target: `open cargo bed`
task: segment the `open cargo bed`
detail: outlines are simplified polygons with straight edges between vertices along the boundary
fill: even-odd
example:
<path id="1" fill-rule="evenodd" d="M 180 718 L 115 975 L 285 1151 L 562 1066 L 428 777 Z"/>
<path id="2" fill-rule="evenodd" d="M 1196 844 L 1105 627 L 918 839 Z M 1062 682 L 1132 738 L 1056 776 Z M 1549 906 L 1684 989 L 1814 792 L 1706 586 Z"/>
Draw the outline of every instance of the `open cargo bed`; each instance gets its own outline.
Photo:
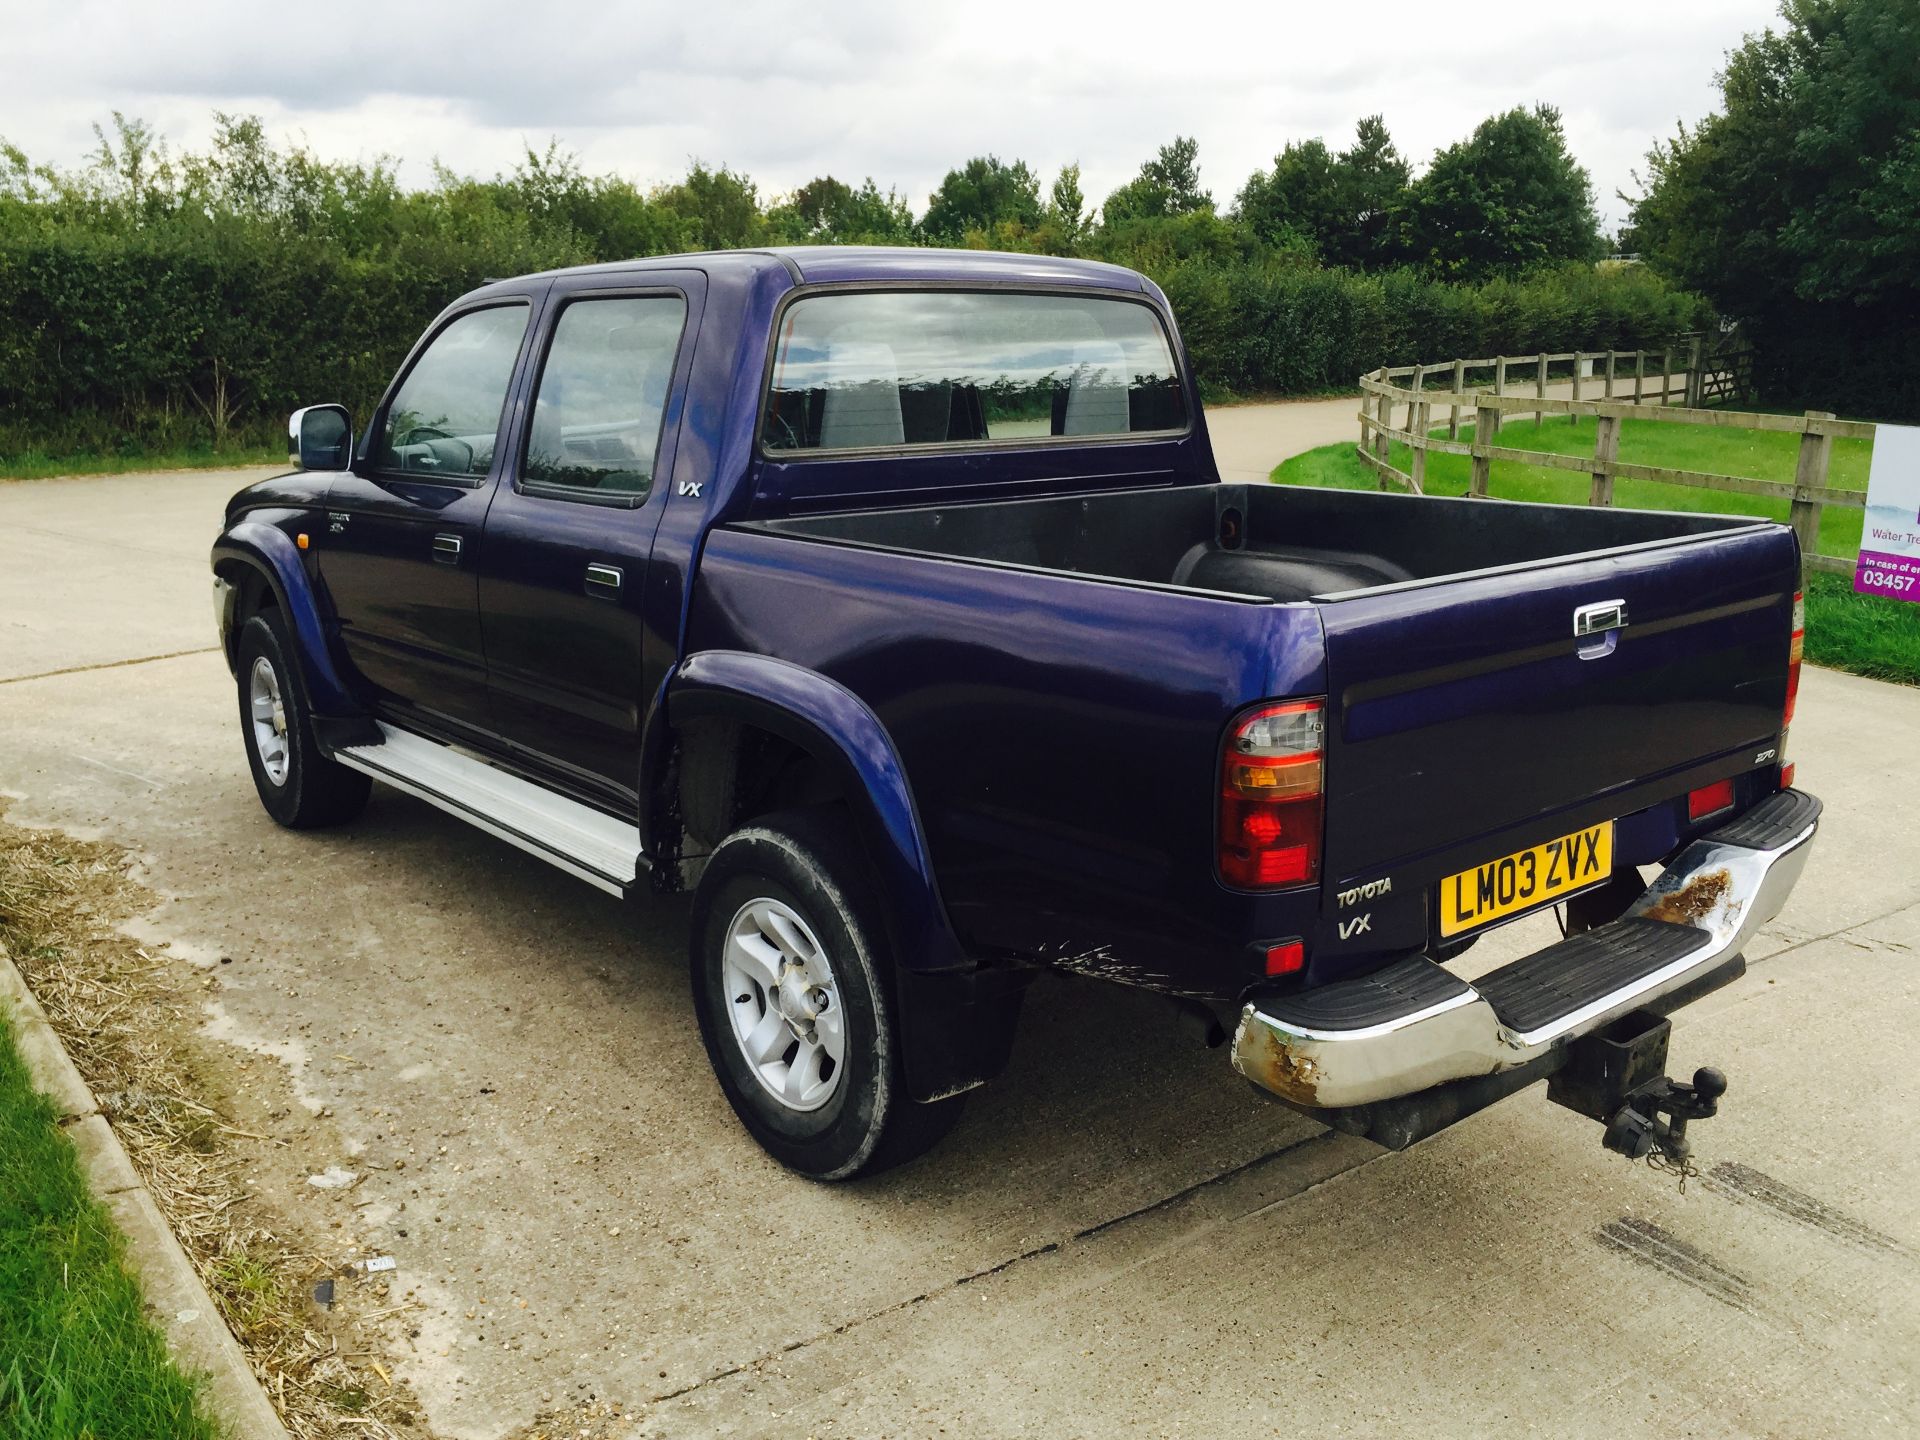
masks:
<path id="1" fill-rule="evenodd" d="M 1266 602 L 1340 599 L 1388 585 L 1429 583 L 1547 561 L 1683 542 L 1694 537 L 1767 526 L 1752 518 L 1559 506 L 1264 485 L 1231 484 L 1129 489 L 1062 497 L 867 510 L 752 522 L 753 527 L 838 543 L 1191 590 Z"/>

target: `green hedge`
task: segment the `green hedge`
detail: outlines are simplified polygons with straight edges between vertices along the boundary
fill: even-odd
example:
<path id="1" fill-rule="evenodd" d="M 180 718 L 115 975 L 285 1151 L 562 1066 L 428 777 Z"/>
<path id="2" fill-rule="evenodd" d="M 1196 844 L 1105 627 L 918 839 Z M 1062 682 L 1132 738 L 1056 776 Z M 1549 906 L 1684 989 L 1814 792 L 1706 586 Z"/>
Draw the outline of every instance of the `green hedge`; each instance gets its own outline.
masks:
<path id="1" fill-rule="evenodd" d="M 232 231 L 163 229 L 121 235 L 70 231 L 0 240 L 0 459 L 25 453 L 90 454 L 268 442 L 283 434 L 285 415 L 301 404 L 340 400 L 363 418 L 422 329 L 446 303 L 491 278 L 590 259 L 561 244 L 416 246 L 377 257 L 347 256 L 317 240 L 258 237 Z"/>
<path id="2" fill-rule="evenodd" d="M 1699 298 L 1672 290 L 1637 267 L 1600 271 L 1578 266 L 1521 280 L 1465 285 L 1436 281 L 1411 270 L 1364 274 L 1338 269 L 1204 261 L 1176 267 L 1156 277 L 1168 293 L 1201 380 L 1213 391 L 1288 394 L 1350 388 L 1359 374 L 1378 366 L 1579 349 L 1636 348 L 1706 324 L 1711 315 Z"/>
<path id="3" fill-rule="evenodd" d="M 542 236 L 528 229 L 417 235 L 378 254 L 347 254 L 320 238 L 267 233 L 241 222 L 112 232 L 67 228 L 0 236 L 0 456 L 137 452 L 207 444 L 272 443 L 287 412 L 304 403 L 340 400 L 362 419 L 423 327 L 445 304 L 486 278 L 595 259 L 568 233 Z M 1344 388 L 1372 367 L 1476 355 L 1650 344 L 1703 322 L 1704 304 L 1636 268 L 1602 271 L 1582 267 L 1473 286 L 1443 283 L 1410 271 L 1363 274 L 1302 264 L 1292 258 L 1167 258 L 1150 268 L 1173 302 L 1198 375 L 1209 393 L 1306 393 Z"/>

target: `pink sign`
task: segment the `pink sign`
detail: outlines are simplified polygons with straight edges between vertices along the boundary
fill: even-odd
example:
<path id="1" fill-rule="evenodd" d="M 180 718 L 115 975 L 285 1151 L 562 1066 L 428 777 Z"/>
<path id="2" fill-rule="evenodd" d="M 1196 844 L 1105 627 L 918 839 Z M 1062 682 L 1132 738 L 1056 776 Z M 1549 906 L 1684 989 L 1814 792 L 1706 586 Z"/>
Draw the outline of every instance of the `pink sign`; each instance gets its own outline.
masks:
<path id="1" fill-rule="evenodd" d="M 1920 602 L 1920 427 L 1877 425 L 1870 469 L 1863 536 L 1853 586 L 1856 592 Z"/>

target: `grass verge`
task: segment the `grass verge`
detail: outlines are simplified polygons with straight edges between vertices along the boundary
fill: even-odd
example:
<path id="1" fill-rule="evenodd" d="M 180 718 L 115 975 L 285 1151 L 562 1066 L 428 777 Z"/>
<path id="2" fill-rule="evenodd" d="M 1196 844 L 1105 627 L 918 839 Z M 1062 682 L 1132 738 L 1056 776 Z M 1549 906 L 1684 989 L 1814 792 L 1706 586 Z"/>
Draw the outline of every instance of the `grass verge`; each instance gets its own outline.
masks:
<path id="1" fill-rule="evenodd" d="M 1880 679 L 1920 685 L 1920 605 L 1854 592 L 1848 577 L 1816 574 L 1808 578 L 1806 657 L 1810 662 Z M 1752 432 L 1627 419 L 1621 426 L 1620 459 L 1625 462 L 1792 482 L 1799 438 L 1784 432 Z M 1616 504 L 1630 508 L 1748 515 L 1786 521 L 1788 501 L 1622 478 L 1615 485 Z M 1496 459 L 1489 489 L 1498 498 L 1558 504 L 1584 505 L 1591 485 L 1586 474 Z M 1376 490 L 1380 482 L 1349 442 L 1318 448 L 1284 462 L 1271 474 L 1275 483 Z M 1595 421 L 1548 417 L 1544 422 L 1511 418 L 1499 433 L 1502 445 L 1565 454 L 1592 455 Z M 1830 507 L 1823 510 L 1819 550 L 1824 554 L 1850 558 L 1858 552 L 1864 512 Z M 1834 443 L 1828 483 L 1834 488 L 1865 490 L 1871 447 L 1868 441 L 1840 440 Z M 1465 495 L 1471 473 L 1468 456 L 1429 454 L 1426 489 L 1431 495 Z M 1410 462 L 1407 446 L 1394 444 L 1389 463 L 1404 471 Z M 1462 425 L 1462 439 L 1471 438 L 1472 425 Z"/>
<path id="2" fill-rule="evenodd" d="M 0 1433 L 21 1440 L 119 1440 L 162 1436 L 212 1440 L 221 1433 L 203 1408 L 194 1385 L 172 1365 L 159 1332 L 144 1318 L 142 1292 L 123 1261 L 123 1242 L 109 1215 L 90 1195 L 72 1146 L 58 1125 L 52 1105 L 36 1091 L 15 1045 L 7 1017 L 0 1012 Z"/>
<path id="3" fill-rule="evenodd" d="M 0 458 L 0 481 L 53 478 L 72 476 L 236 468 L 285 462 L 285 445 L 278 447 L 244 447 L 218 451 L 196 448 L 130 454 L 110 453 L 55 454 L 31 450 Z"/>
<path id="4" fill-rule="evenodd" d="M 1804 656 L 1809 662 L 1874 678 L 1920 685 L 1920 608 L 1913 603 L 1855 593 L 1850 577 L 1816 574 L 1808 576 L 1805 593 L 1806 625 Z"/>

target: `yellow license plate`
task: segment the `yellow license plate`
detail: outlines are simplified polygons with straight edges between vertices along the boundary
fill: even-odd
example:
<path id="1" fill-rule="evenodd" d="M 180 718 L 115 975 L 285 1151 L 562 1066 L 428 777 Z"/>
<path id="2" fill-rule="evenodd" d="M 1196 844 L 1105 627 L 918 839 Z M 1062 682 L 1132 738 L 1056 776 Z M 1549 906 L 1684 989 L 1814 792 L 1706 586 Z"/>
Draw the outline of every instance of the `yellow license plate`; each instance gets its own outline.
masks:
<path id="1" fill-rule="evenodd" d="M 1605 822 L 1444 878 L 1440 886 L 1440 934 L 1450 937 L 1556 900 L 1606 880 L 1612 873 L 1613 822 Z"/>

